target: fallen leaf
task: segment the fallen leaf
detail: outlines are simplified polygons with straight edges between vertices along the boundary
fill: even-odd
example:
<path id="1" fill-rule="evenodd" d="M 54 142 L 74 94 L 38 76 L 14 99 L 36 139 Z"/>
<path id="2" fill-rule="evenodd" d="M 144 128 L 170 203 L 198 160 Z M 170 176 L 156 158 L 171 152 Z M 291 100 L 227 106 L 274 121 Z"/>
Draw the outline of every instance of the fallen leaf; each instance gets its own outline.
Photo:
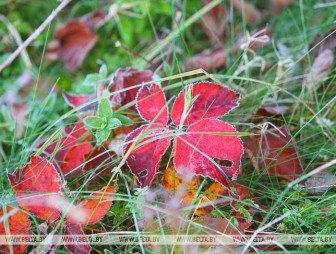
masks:
<path id="1" fill-rule="evenodd" d="M 259 133 L 260 135 L 252 136 L 249 140 L 245 142 L 245 148 L 247 153 L 251 159 L 254 167 L 258 170 L 260 174 L 269 173 L 267 174 L 279 176 L 291 181 L 297 179 L 302 175 L 303 171 L 299 155 L 298 154 L 295 143 L 292 138 L 286 127 L 284 125 L 278 129 L 269 129 L 264 133 Z"/>
<path id="2" fill-rule="evenodd" d="M 183 124 L 184 125 L 192 124 L 204 118 L 216 118 L 222 116 L 226 114 L 239 105 L 240 94 L 233 91 L 227 87 L 212 83 L 208 82 L 200 82 L 202 83 L 193 84 L 189 85 L 179 94 L 174 103 L 171 112 L 172 124 L 179 125 L 182 119 L 184 119 Z M 192 99 L 195 102 L 191 103 Z M 190 98 L 187 97 L 191 94 Z M 186 96 L 187 98 L 187 104 L 186 101 Z"/>
<path id="3" fill-rule="evenodd" d="M 208 49 L 207 49 L 198 54 L 194 56 L 185 63 L 184 68 L 185 71 L 188 71 L 196 69 L 201 68 L 208 72 L 210 72 L 218 69 L 227 65 L 227 57 L 225 52 L 223 48 L 219 48 L 214 50 Z"/>
<path id="4" fill-rule="evenodd" d="M 116 187 L 107 187 L 109 188 L 104 188 L 90 195 L 90 198 L 79 203 L 75 208 L 71 210 L 71 212 L 67 214 L 66 220 L 68 224 L 79 224 L 83 225 L 92 224 L 99 222 L 106 214 L 109 210 L 112 204 L 112 200 L 115 188 Z M 78 216 L 78 210 L 84 213 L 84 216 Z"/>
<path id="5" fill-rule="evenodd" d="M 187 206 L 191 204 L 199 187 L 200 183 L 200 181 L 198 177 L 191 174 L 185 173 L 187 174 L 180 174 L 175 171 L 173 165 L 169 165 L 166 169 L 164 173 L 163 180 L 163 184 L 166 189 L 174 193 L 177 193 L 178 196 L 181 197 L 181 200 L 184 206 Z"/>
<path id="6" fill-rule="evenodd" d="M 62 59 L 65 63 L 65 67 L 70 70 L 73 70 L 81 66 L 85 58 L 97 42 L 98 36 L 94 32 L 92 22 L 98 22 L 98 18 L 100 21 L 103 17 L 98 15 L 92 14 L 97 18 L 89 20 L 74 19 L 67 24 L 58 29 L 55 34 L 55 41 L 50 44 L 49 45 L 46 53 L 46 57 L 52 60 Z"/>
<path id="7" fill-rule="evenodd" d="M 334 54 L 331 50 L 327 49 L 320 53 L 314 61 L 311 69 L 305 82 L 305 86 L 308 90 L 312 89 L 314 85 L 322 81 L 326 78 L 328 73 L 331 69 L 333 65 L 334 61 Z"/>
<path id="8" fill-rule="evenodd" d="M 169 147 L 170 144 L 173 137 L 171 136 L 167 136 L 168 130 L 162 125 L 153 123 L 155 124 L 145 124 L 133 131 L 126 137 L 125 141 L 124 152 L 124 157 L 128 151 L 137 139 L 142 137 L 139 135 L 145 135 L 142 139 L 138 141 L 126 161 L 128 166 L 131 170 L 132 174 L 135 175 L 142 187 L 149 186 L 154 178 L 157 171 L 160 165 L 163 156 Z"/>
<path id="9" fill-rule="evenodd" d="M 67 127 L 65 129 L 65 133 L 70 136 L 76 139 L 77 139 L 78 142 L 84 142 L 84 141 L 88 142 L 91 140 L 92 136 L 92 135 L 89 131 L 85 129 L 85 125 L 84 122 L 79 122 L 74 125 L 75 126 Z"/>
<path id="10" fill-rule="evenodd" d="M 77 253 L 83 254 L 90 253 L 92 249 L 89 243 L 89 241 L 88 237 L 86 237 L 82 227 L 80 224 L 66 224 L 64 232 L 64 235 L 75 238 L 76 240 L 78 236 L 82 236 L 81 237 L 80 241 L 67 242 L 65 245 L 66 249 L 71 252 L 76 254 Z"/>
<path id="11" fill-rule="evenodd" d="M 22 169 L 18 169 L 12 174 L 8 174 L 9 181 L 16 194 L 17 200 L 21 207 L 37 216 L 39 218 L 45 220 L 53 221 L 59 218 L 60 214 L 59 210 L 55 207 L 61 195 L 61 189 L 62 183 L 61 178 L 55 167 L 45 159 L 40 157 L 32 156 L 31 158 L 31 162 Z"/>
<path id="12" fill-rule="evenodd" d="M 215 119 L 202 119 L 190 125 L 185 134 L 178 136 L 176 143 L 174 162 L 175 168 L 178 172 L 182 172 L 186 169 L 191 172 L 197 175 L 201 175 L 205 177 L 209 177 L 220 183 L 224 186 L 229 186 L 227 181 L 229 177 L 235 179 L 240 171 L 241 159 L 243 152 L 243 144 L 241 140 L 238 136 L 235 136 L 236 129 L 228 123 Z"/>
<path id="13" fill-rule="evenodd" d="M 314 59 L 324 51 L 328 49 L 332 51 L 334 51 L 334 50 L 336 46 L 336 29 L 334 28 L 333 28 L 329 30 L 329 31 L 321 33 L 316 36 L 313 41 L 309 46 L 310 53 L 313 58 Z"/>
<path id="14" fill-rule="evenodd" d="M 73 108 L 75 108 L 79 107 L 84 104 L 87 103 L 92 100 L 96 99 L 96 94 L 92 95 L 74 95 L 70 93 L 66 92 L 63 92 L 63 96 L 65 100 L 66 103 Z M 81 111 L 88 111 L 97 108 L 97 103 L 90 103 L 89 105 L 81 109 Z"/>
<path id="15" fill-rule="evenodd" d="M 114 76 L 113 81 L 108 88 L 109 92 L 114 93 L 110 99 L 112 103 L 119 105 L 124 105 L 131 102 L 135 101 L 138 90 L 140 89 L 140 85 L 145 82 L 149 82 L 154 80 L 154 75 L 151 71 L 147 70 L 141 70 L 134 68 L 122 68 L 117 70 Z M 139 87 L 131 88 L 137 85 L 139 85 Z M 131 109 L 135 109 L 134 105 Z M 126 91 L 123 89 L 127 89 Z"/>
<path id="16" fill-rule="evenodd" d="M 151 85 L 147 85 L 142 87 L 137 94 L 136 98 L 137 104 L 137 110 L 140 116 L 146 121 L 151 121 L 154 123 L 158 123 L 164 125 L 166 125 L 168 121 L 168 110 L 165 95 L 161 87 L 157 84 L 153 84 Z"/>
<path id="17" fill-rule="evenodd" d="M 309 193 L 312 193 L 325 192 L 328 188 L 336 186 L 336 176 L 329 171 L 327 170 L 323 170 L 318 173 L 307 179 L 305 183 L 305 187 L 307 188 Z"/>
<path id="18" fill-rule="evenodd" d="M 117 155 L 110 149 L 105 148 L 107 147 L 102 146 L 100 147 L 95 147 L 95 149 L 89 153 L 90 154 L 86 157 L 84 169 L 86 171 L 94 171 L 94 175 L 90 178 L 90 183 L 94 183 L 95 182 L 101 177 L 105 175 L 110 176 L 112 170 L 115 166 L 115 161 L 114 161 L 117 157 Z"/>
<path id="19" fill-rule="evenodd" d="M 204 191 L 204 193 L 196 202 L 197 205 L 203 205 L 206 203 L 213 202 L 217 200 L 219 198 L 223 196 L 229 196 L 229 192 L 228 188 L 223 186 L 223 185 L 216 182 L 215 182 L 208 188 Z M 196 215 L 201 216 L 209 215 L 212 211 L 214 207 L 210 205 L 209 206 L 198 208 L 195 212 Z"/>
<path id="20" fill-rule="evenodd" d="M 71 136 L 67 136 L 60 140 L 59 145 L 57 140 L 51 143 L 45 150 L 49 155 L 55 154 L 55 161 L 59 166 L 63 174 L 67 177 L 72 177 L 77 176 L 84 172 L 84 163 L 86 156 L 90 153 L 92 149 L 92 145 L 88 142 L 82 143 L 77 141 L 77 138 Z M 56 148 L 56 153 L 55 151 Z"/>
<path id="21" fill-rule="evenodd" d="M 3 236 L 8 234 L 6 233 L 10 233 L 10 235 L 33 235 L 30 231 L 31 222 L 27 213 L 18 209 L 19 208 L 11 207 L 7 206 L 6 208 L 5 206 L 5 213 L 3 209 L 0 209 L 0 217 L 2 220 L 0 223 L 0 235 Z M 14 253 L 24 253 L 27 247 L 27 245 L 23 243 L 19 245 L 12 245 L 12 246 Z M 3 253 L 9 253 L 10 249 L 8 245 L 0 245 L 0 252 Z M 5 227 L 5 220 L 7 220 L 9 232 L 6 232 Z M 9 216 L 10 217 L 5 218 L 5 216 Z"/>

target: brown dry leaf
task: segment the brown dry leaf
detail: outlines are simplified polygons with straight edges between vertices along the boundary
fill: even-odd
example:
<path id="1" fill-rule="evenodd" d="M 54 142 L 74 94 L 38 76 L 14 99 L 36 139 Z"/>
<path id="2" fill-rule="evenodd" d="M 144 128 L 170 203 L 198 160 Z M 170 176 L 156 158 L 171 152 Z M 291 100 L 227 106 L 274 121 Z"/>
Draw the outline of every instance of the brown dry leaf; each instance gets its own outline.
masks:
<path id="1" fill-rule="evenodd" d="M 223 3 L 221 3 L 217 5 L 212 9 L 205 14 L 203 16 L 203 21 L 202 26 L 207 34 L 209 38 L 211 43 L 214 43 L 219 40 L 219 41 L 223 41 L 225 38 L 225 27 L 227 23 L 229 17 L 228 12 L 224 7 Z M 203 6 L 204 6 L 212 2 L 211 0 L 203 0 L 202 2 Z"/>
<path id="2" fill-rule="evenodd" d="M 232 2 L 235 9 L 243 15 L 245 16 L 246 20 L 249 24 L 255 24 L 260 22 L 261 20 L 262 22 L 263 17 L 262 13 L 253 5 L 247 1 L 241 0 L 233 0 Z"/>
<path id="3" fill-rule="evenodd" d="M 225 66 L 227 62 L 226 54 L 224 50 L 225 49 L 219 48 L 215 50 L 213 50 L 207 49 L 196 55 L 187 61 L 184 67 L 184 70 L 187 71 L 196 69 L 201 68 L 208 72 L 210 72 Z"/>
<path id="4" fill-rule="evenodd" d="M 100 12 L 95 12 L 90 16 L 86 16 L 82 19 L 76 19 L 63 26 L 56 31 L 55 38 L 56 40 L 50 43 L 46 53 L 46 57 L 50 60 L 55 60 L 62 59 L 65 63 L 65 67 L 70 70 L 74 70 L 80 66 L 89 52 L 93 47 L 96 43 L 98 36 L 94 33 L 95 23 L 103 18 L 103 14 Z"/>
<path id="5" fill-rule="evenodd" d="M 332 67 L 334 62 L 334 54 L 330 49 L 326 49 L 320 53 L 314 61 L 310 72 L 305 82 L 305 87 L 310 90 L 313 88 L 314 84 L 318 83 L 322 81 L 326 78 L 328 73 Z"/>
<path id="6" fill-rule="evenodd" d="M 308 190 L 309 193 L 313 193 L 324 192 L 329 188 L 335 186 L 336 186 L 336 176 L 327 170 L 323 170 L 311 177 L 305 182 L 305 186 Z"/>
<path id="7" fill-rule="evenodd" d="M 336 46 L 336 29 L 334 28 L 328 31 L 329 32 L 319 34 L 314 38 L 313 42 L 309 45 L 309 49 L 311 50 L 311 53 L 310 53 L 313 58 L 315 58 L 321 53 L 325 50 L 328 49 L 333 51 Z"/>
<path id="8" fill-rule="evenodd" d="M 183 205 L 186 206 L 190 205 L 195 196 L 199 186 L 200 182 L 199 177 L 188 177 L 190 174 L 183 176 L 177 173 L 174 168 L 173 165 L 169 165 L 171 166 L 168 166 L 164 173 L 163 182 L 163 184 L 166 189 L 178 194 L 182 197 L 181 198 Z"/>

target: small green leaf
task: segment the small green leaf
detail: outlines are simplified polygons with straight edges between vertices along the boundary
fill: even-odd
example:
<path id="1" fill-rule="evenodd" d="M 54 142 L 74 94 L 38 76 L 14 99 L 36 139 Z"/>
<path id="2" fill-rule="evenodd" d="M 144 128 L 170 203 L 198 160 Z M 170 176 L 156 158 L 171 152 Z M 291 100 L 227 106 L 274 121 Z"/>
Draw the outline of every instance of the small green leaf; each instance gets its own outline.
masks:
<path id="1" fill-rule="evenodd" d="M 84 121 L 85 125 L 90 128 L 98 129 L 102 127 L 103 122 L 102 118 L 101 118 L 97 116 L 89 116 L 84 119 Z"/>
<path id="2" fill-rule="evenodd" d="M 99 129 L 95 134 L 97 141 L 97 145 L 99 146 L 103 144 L 103 142 L 105 142 L 108 138 L 111 132 L 110 130 L 106 129 Z"/>
<path id="3" fill-rule="evenodd" d="M 248 210 L 239 204 L 237 204 L 237 207 L 240 213 L 244 215 L 244 216 L 248 222 L 251 222 L 253 218 L 252 217 Z"/>
<path id="4" fill-rule="evenodd" d="M 122 125 L 126 126 L 130 126 L 134 124 L 134 122 L 129 118 L 121 114 L 113 114 L 113 118 L 115 118 L 119 120 L 121 120 L 119 121 L 123 124 Z"/>
<path id="5" fill-rule="evenodd" d="M 109 100 L 106 98 L 102 98 L 100 102 L 98 108 L 98 115 L 101 117 L 107 117 L 105 118 L 109 119 L 111 118 L 113 114 L 112 107 Z"/>
<path id="6" fill-rule="evenodd" d="M 122 124 L 120 120 L 116 118 L 110 118 L 108 121 L 108 129 L 110 129 L 111 130 L 122 126 Z"/>

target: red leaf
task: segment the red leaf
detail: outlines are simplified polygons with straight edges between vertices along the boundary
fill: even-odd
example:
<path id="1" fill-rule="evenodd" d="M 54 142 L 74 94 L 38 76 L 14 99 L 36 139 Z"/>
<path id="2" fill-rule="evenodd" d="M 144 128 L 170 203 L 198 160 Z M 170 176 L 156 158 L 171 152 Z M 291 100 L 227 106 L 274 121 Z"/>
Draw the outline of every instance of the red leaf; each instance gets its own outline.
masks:
<path id="1" fill-rule="evenodd" d="M 67 215 L 66 219 L 67 223 L 74 224 L 82 224 L 80 225 L 93 224 L 99 222 L 105 215 L 109 210 L 112 204 L 112 199 L 115 187 L 111 187 L 107 188 L 104 188 L 97 192 L 90 195 L 91 198 L 83 201 L 79 204 Z M 77 209 L 84 213 L 84 217 L 78 216 Z"/>
<path id="2" fill-rule="evenodd" d="M 54 60 L 57 59 L 62 59 L 65 63 L 65 67 L 70 70 L 76 69 L 80 66 L 87 55 L 96 43 L 98 37 L 93 32 L 88 23 L 79 19 L 75 19 L 60 28 L 56 32 L 55 37 L 56 41 L 55 41 L 49 45 L 46 54 L 47 58 Z"/>
<path id="3" fill-rule="evenodd" d="M 67 235 L 74 237 L 78 235 L 81 235 L 83 240 L 86 239 L 86 241 L 78 241 L 72 242 L 70 245 L 70 242 L 65 244 L 66 249 L 71 252 L 78 254 L 76 253 L 83 254 L 90 253 L 92 249 L 89 243 L 88 244 L 89 239 L 86 237 L 82 227 L 80 224 L 66 224 L 65 231 L 64 229 L 64 234 Z"/>
<path id="4" fill-rule="evenodd" d="M 228 186 L 226 175 L 235 178 L 239 172 L 241 163 L 241 159 L 243 152 L 243 144 L 241 140 L 238 136 L 224 136 L 228 133 L 231 134 L 236 132 L 235 128 L 227 123 L 216 119 L 203 119 L 193 124 L 187 129 L 186 134 L 181 135 L 177 138 L 174 162 L 175 167 L 178 172 L 182 172 L 186 170 L 195 174 L 209 177 L 225 186 Z M 216 165 L 212 159 L 216 159 L 223 160 L 225 164 L 231 164 L 229 165 L 220 165 L 220 163 Z M 221 135 L 222 132 L 225 135 Z"/>
<path id="5" fill-rule="evenodd" d="M 245 145 L 247 153 L 251 159 L 254 167 L 258 169 L 260 173 L 267 172 L 268 174 L 280 176 L 289 180 L 294 180 L 300 177 L 303 172 L 300 160 L 298 154 L 296 150 L 294 141 L 291 140 L 291 136 L 286 127 L 282 126 L 279 130 L 275 129 L 270 129 L 265 133 L 260 136 L 254 136 L 249 140 L 245 142 Z M 288 142 L 290 144 L 287 146 Z"/>
<path id="6" fill-rule="evenodd" d="M 126 162 L 131 171 L 136 177 L 142 187 L 149 186 L 154 178 L 156 173 L 158 169 L 163 156 L 167 150 L 169 146 L 173 136 L 166 136 L 168 131 L 163 125 L 159 124 L 147 124 L 143 125 L 130 133 L 125 139 L 124 154 L 125 156 L 128 151 L 134 142 L 136 142 L 138 137 L 141 135 L 147 136 L 137 143 L 130 154 Z"/>
<path id="7" fill-rule="evenodd" d="M 151 71 L 147 70 L 141 70 L 133 68 L 126 68 L 122 69 L 117 70 L 113 79 L 113 83 L 109 87 L 109 91 L 112 93 L 116 93 L 110 98 L 111 102 L 120 105 L 124 105 L 135 100 L 138 91 L 141 87 L 132 88 L 133 86 L 140 85 L 144 82 L 148 82 L 153 81 L 153 75 L 154 75 Z M 120 91 L 124 89 L 129 89 L 125 91 Z M 135 107 L 132 108 L 135 109 Z"/>
<path id="8" fill-rule="evenodd" d="M 157 84 L 148 85 L 144 86 L 138 91 L 136 99 L 137 103 L 137 110 L 141 117 L 146 121 L 152 121 L 159 124 L 166 125 L 168 121 L 168 110 L 165 95 L 161 87 Z"/>
<path id="9" fill-rule="evenodd" d="M 86 156 L 90 153 L 92 149 L 92 145 L 89 143 L 78 143 L 68 150 L 68 151 L 65 155 L 63 162 L 61 164 L 61 169 L 65 177 L 73 177 L 78 175 L 82 173 L 84 168 L 84 163 Z"/>
<path id="10" fill-rule="evenodd" d="M 18 208 L 10 207 L 6 207 L 6 212 L 3 211 L 5 210 L 0 209 L 0 218 L 2 219 L 6 217 L 3 217 L 9 214 L 7 213 L 14 213 L 11 215 L 6 219 L 3 219 L 8 221 L 10 235 L 31 235 L 30 228 L 31 222 L 29 219 L 28 214 L 20 210 L 14 211 L 14 210 Z M 25 249 L 27 248 L 27 244 L 23 244 L 19 245 L 12 245 L 14 253 L 24 253 Z M 4 221 L 3 221 L 1 222 L 0 223 L 0 235 L 7 235 L 7 231 L 6 233 Z M 0 252 L 3 253 L 9 253 L 10 249 L 8 245 L 0 245 Z"/>
<path id="11" fill-rule="evenodd" d="M 76 138 L 78 142 L 82 141 L 86 141 L 88 142 L 91 140 L 92 136 L 90 132 L 84 128 L 85 126 L 86 125 L 82 122 L 79 122 L 75 124 L 75 126 L 70 127 L 66 127 L 65 129 L 65 133 L 72 137 Z"/>
<path id="12" fill-rule="evenodd" d="M 84 168 L 85 171 L 94 170 L 94 173 L 95 172 L 93 177 L 90 181 L 90 183 L 92 183 L 99 179 L 101 176 L 106 175 L 110 175 L 111 170 L 115 167 L 115 162 L 112 160 L 115 160 L 117 156 L 116 156 L 115 152 L 109 150 L 102 146 L 103 147 L 97 148 L 92 152 L 89 155 L 86 159 L 85 165 Z"/>
<path id="13" fill-rule="evenodd" d="M 32 156 L 31 158 L 31 162 L 22 169 L 18 169 L 12 174 L 7 174 L 11 185 L 16 193 L 16 196 L 21 207 L 37 216 L 38 217 L 44 220 L 54 221 L 60 217 L 60 212 L 49 201 L 54 200 L 56 204 L 59 197 L 60 197 L 61 185 L 61 178 L 54 166 L 45 159 L 40 157 Z"/>
<path id="14" fill-rule="evenodd" d="M 72 177 L 83 173 L 85 157 L 90 153 L 92 149 L 92 145 L 89 143 L 81 143 L 77 142 L 76 138 L 69 136 L 70 137 L 65 137 L 61 139 L 59 146 L 57 147 L 58 142 L 56 141 L 50 144 L 45 150 L 49 155 L 53 154 L 54 150 L 57 149 L 55 156 L 55 160 L 59 165 L 62 171 L 65 176 Z M 71 175 L 66 175 L 72 171 Z"/>
<path id="15" fill-rule="evenodd" d="M 96 95 L 74 95 L 70 93 L 66 92 L 63 92 L 63 96 L 67 104 L 73 108 L 76 108 L 96 98 Z M 86 111 L 94 109 L 97 103 L 92 103 L 87 106 L 81 109 L 81 111 Z"/>
<path id="16" fill-rule="evenodd" d="M 185 102 L 185 94 L 188 94 L 188 91 L 191 90 L 192 98 L 196 101 L 191 105 L 191 109 L 189 109 L 185 120 L 183 123 L 185 125 L 192 124 L 204 118 L 208 118 L 219 117 L 227 113 L 239 105 L 239 94 L 224 86 L 219 85 L 214 83 L 206 82 L 202 82 L 187 86 L 178 96 L 175 101 L 172 108 L 171 115 L 172 121 L 175 125 L 179 125 L 184 112 Z"/>

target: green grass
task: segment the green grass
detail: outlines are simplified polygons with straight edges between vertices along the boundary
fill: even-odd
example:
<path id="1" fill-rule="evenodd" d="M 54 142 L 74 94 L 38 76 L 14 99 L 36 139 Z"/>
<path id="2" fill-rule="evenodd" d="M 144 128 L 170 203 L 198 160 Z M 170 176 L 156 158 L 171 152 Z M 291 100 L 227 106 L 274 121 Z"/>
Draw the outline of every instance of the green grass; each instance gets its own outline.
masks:
<path id="1" fill-rule="evenodd" d="M 211 46 L 206 34 L 200 26 L 202 16 L 207 10 L 197 1 L 143 1 L 120 16 L 121 23 L 112 20 L 98 30 L 99 41 L 80 69 L 71 72 L 64 70 L 62 62 L 50 63 L 43 59 L 44 46 L 52 39 L 56 27 L 76 17 L 97 9 L 107 12 L 110 6 L 106 1 L 75 1 L 61 13 L 27 50 L 33 64 L 31 71 L 38 82 L 20 99 L 30 105 L 31 110 L 25 121 L 25 131 L 23 137 L 15 138 L 15 121 L 5 117 L 5 106 L 0 113 L 0 202 L 1 206 L 16 205 L 14 193 L 9 184 L 6 173 L 24 166 L 31 154 L 37 152 L 36 143 L 43 137 L 55 134 L 55 139 L 61 138 L 59 134 L 67 126 L 71 126 L 80 119 L 76 111 L 69 108 L 65 103 L 60 91 L 80 92 L 83 88 L 82 82 L 88 74 L 99 72 L 99 62 L 105 62 L 110 74 L 122 67 L 148 68 L 147 63 L 124 49 L 114 47 L 117 40 L 149 61 L 163 55 L 163 67 L 155 71 L 161 78 L 166 92 L 171 96 L 176 95 L 184 85 L 201 80 L 215 80 L 236 89 L 242 94 L 240 106 L 224 118 L 242 132 L 250 133 L 263 128 L 248 121 L 267 97 L 275 104 L 284 103 L 291 108 L 291 113 L 279 120 L 290 129 L 303 163 L 304 173 L 302 180 L 308 172 L 336 158 L 336 127 L 317 124 L 316 119 L 323 117 L 336 122 L 335 65 L 319 89 L 314 89 L 311 93 L 303 87 L 305 77 L 313 61 L 308 51 L 309 45 L 317 34 L 333 27 L 336 13 L 332 7 L 314 8 L 315 1 L 298 1 L 278 15 L 274 15 L 259 25 L 247 24 L 244 18 L 235 12 L 229 17 L 232 21 L 227 27 L 227 39 L 219 45 L 228 50 L 235 46 L 237 40 L 247 31 L 251 32 L 265 24 L 272 29 L 273 37 L 271 44 L 262 48 L 255 53 L 266 62 L 264 70 L 257 66 L 235 75 L 243 61 L 245 53 L 251 61 L 251 53 L 240 51 L 228 53 L 228 66 L 210 74 L 199 71 L 188 73 L 181 72 L 183 62 L 199 52 Z M 269 229 L 279 233 L 292 234 L 326 235 L 336 233 L 336 195 L 334 187 L 319 194 L 309 194 L 300 181 L 295 185 L 267 174 L 258 175 L 246 153 L 242 161 L 243 174 L 237 180 L 250 189 L 261 203 L 270 206 L 269 210 L 260 209 L 254 218 L 253 230 L 271 222 L 291 210 L 291 215 L 280 222 L 272 225 Z M 142 216 L 152 213 L 158 217 L 155 221 L 159 234 L 171 234 L 166 224 L 176 216 L 187 225 L 192 225 L 198 230 L 207 231 L 205 226 L 195 224 L 189 217 L 197 206 L 193 205 L 170 215 L 169 209 L 172 201 L 168 193 L 161 188 L 163 171 L 169 159 L 166 155 L 158 174 L 153 183 L 150 192 L 154 197 L 150 199 L 137 186 L 127 167 L 123 166 L 113 178 L 104 176 L 90 189 L 98 189 L 110 181 L 119 184 L 112 208 L 101 222 L 86 230 L 87 235 L 95 231 L 91 228 L 109 231 L 141 231 Z M 23 39 L 27 38 L 59 3 L 55 1 L 9 1 L 0 2 L 0 12 L 13 24 Z M 0 73 L 0 97 L 13 87 L 14 83 L 26 66 L 19 56 L 12 65 Z M 108 165 L 102 166 L 66 183 L 74 193 L 72 199 L 85 198 L 89 193 L 86 185 L 95 175 L 97 170 Z M 106 249 L 114 253 L 126 253 L 139 252 L 154 253 L 158 251 L 147 246 L 93 246 L 94 250 L 102 252 Z M 16 47 L 15 43 L 4 38 L 8 33 L 5 25 L 0 23 L 0 60 L 5 59 Z M 336 247 L 332 245 L 320 246 L 285 246 L 289 252 L 300 253 L 319 251 L 326 253 L 336 253 Z M 292 65 L 283 68 L 281 75 L 277 75 L 279 64 L 286 58 L 278 53 L 279 43 L 286 45 Z M 236 222 L 231 215 L 232 207 L 215 205 L 213 216 L 224 217 Z M 175 31 L 171 31 L 176 7 L 181 9 L 182 18 Z M 163 246 L 161 253 L 183 253 L 182 246 Z M 171 66 L 163 52 L 168 44 L 179 51 L 173 53 Z M 197 194 L 203 193 L 212 181 L 208 179 L 204 179 Z M 35 228 L 41 221 L 31 216 Z M 336 169 L 334 165 L 327 169 L 335 174 Z M 269 1 L 250 1 L 261 5 Z M 230 8 L 230 1 L 222 1 L 224 5 Z M 123 158 L 118 157 L 114 162 L 118 165 Z M 65 249 L 61 248 L 58 253 L 66 253 Z M 118 3 L 127 3 L 132 1 L 118 1 Z M 126 110 L 130 105 L 126 105 L 121 109 Z M 54 230 L 58 230 L 63 222 L 58 225 Z M 245 142 L 249 137 L 242 137 Z M 38 229 L 34 228 L 33 232 L 37 233 Z"/>

